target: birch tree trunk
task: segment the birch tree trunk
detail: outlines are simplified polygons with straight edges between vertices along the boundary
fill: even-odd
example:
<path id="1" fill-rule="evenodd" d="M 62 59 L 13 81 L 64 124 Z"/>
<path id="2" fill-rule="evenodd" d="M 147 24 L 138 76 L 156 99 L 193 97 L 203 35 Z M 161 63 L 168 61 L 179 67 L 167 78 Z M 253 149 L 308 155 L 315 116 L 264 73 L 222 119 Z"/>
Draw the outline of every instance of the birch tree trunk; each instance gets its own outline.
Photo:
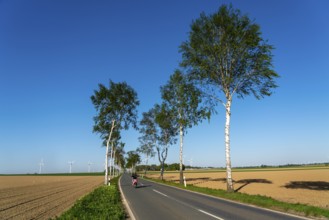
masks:
<path id="1" fill-rule="evenodd" d="M 106 151 L 105 164 L 105 179 L 104 184 L 107 185 L 108 185 L 108 155 L 109 147 L 110 135 L 107 141 Z"/>
<path id="2" fill-rule="evenodd" d="M 183 184 L 183 128 L 181 124 L 180 127 L 180 184 Z"/>
<path id="3" fill-rule="evenodd" d="M 147 170 L 148 160 L 149 154 L 147 154 L 146 157 L 146 162 L 144 175 L 146 176 Z"/>
<path id="4" fill-rule="evenodd" d="M 115 175 L 115 164 L 116 160 L 115 162 L 116 158 L 116 155 L 115 157 L 116 153 L 116 151 L 114 148 L 113 154 L 112 161 L 113 159 L 112 166 L 112 173 L 114 177 Z"/>
<path id="5" fill-rule="evenodd" d="M 110 162 L 110 179 L 112 177 L 112 173 L 113 163 L 113 156 L 114 148 L 113 143 L 112 141 L 111 147 Z"/>
<path id="6" fill-rule="evenodd" d="M 107 185 L 108 185 L 108 157 L 109 149 L 109 145 L 111 138 L 113 130 L 115 126 L 115 120 L 112 120 L 112 124 L 111 129 L 108 140 L 107 141 L 106 151 L 105 164 L 105 179 L 104 184 Z"/>
<path id="7" fill-rule="evenodd" d="M 227 187 L 227 191 L 230 192 L 234 192 L 232 176 L 231 164 L 230 151 L 230 124 L 231 110 L 231 106 L 232 100 L 230 99 L 228 99 L 226 105 L 226 115 L 225 134 L 225 143 L 226 161 L 226 169 Z"/>
<path id="8" fill-rule="evenodd" d="M 164 171 L 164 167 L 165 161 L 167 157 L 168 150 L 168 146 L 167 145 L 163 151 L 162 151 L 161 155 L 162 159 L 162 163 L 161 176 L 161 180 L 165 179 L 163 177 Z"/>
<path id="9" fill-rule="evenodd" d="M 163 180 L 164 166 L 164 161 L 161 161 L 161 180 Z"/>

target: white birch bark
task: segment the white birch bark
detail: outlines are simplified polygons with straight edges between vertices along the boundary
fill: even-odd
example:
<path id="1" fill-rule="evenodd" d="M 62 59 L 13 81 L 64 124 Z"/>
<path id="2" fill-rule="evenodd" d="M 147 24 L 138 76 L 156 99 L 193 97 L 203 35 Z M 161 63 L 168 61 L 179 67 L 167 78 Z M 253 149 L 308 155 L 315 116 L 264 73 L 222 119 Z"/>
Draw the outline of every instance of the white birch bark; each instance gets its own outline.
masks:
<path id="1" fill-rule="evenodd" d="M 113 130 L 115 126 L 115 120 L 112 120 L 112 124 L 111 129 L 108 140 L 107 141 L 106 151 L 105 164 L 105 179 L 104 184 L 107 185 L 108 185 L 108 157 L 109 149 L 109 145 L 111 138 Z"/>
<path id="2" fill-rule="evenodd" d="M 231 163 L 230 152 L 230 126 L 231 108 L 231 104 L 232 100 L 230 99 L 228 99 L 226 105 L 226 114 L 225 133 L 225 144 L 226 162 L 226 169 L 227 187 L 227 191 L 232 192 L 234 191 L 232 177 Z"/>
<path id="3" fill-rule="evenodd" d="M 115 169 L 116 155 L 116 151 L 114 148 L 113 159 L 113 167 L 112 165 L 113 172 L 113 176 L 115 176 Z"/>
<path id="4" fill-rule="evenodd" d="M 112 140 L 111 146 L 110 161 L 110 179 L 112 177 L 112 173 L 113 161 L 113 153 L 114 145 L 113 147 L 113 142 Z"/>
<path id="5" fill-rule="evenodd" d="M 144 175 L 146 175 L 147 171 L 148 160 L 149 154 L 146 154 L 146 162 Z"/>
<path id="6" fill-rule="evenodd" d="M 107 185 L 108 185 L 108 155 L 109 147 L 110 135 L 107 141 L 106 151 L 105 164 L 105 179 L 104 184 Z"/>
<path id="7" fill-rule="evenodd" d="M 183 159 L 183 128 L 181 124 L 180 126 L 180 184 L 183 184 L 183 161 L 182 163 Z"/>

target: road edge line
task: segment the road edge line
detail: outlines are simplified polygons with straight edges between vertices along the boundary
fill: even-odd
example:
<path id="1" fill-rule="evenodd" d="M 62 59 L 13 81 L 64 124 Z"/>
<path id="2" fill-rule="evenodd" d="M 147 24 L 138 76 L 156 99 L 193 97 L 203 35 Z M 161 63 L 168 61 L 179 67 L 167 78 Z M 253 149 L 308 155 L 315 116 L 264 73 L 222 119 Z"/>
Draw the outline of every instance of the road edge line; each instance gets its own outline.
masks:
<path id="1" fill-rule="evenodd" d="M 123 204 L 128 212 L 128 214 L 131 220 L 136 220 L 136 219 L 126 199 L 122 190 L 121 186 L 121 182 L 122 174 L 119 179 L 119 182 L 118 182 L 120 193 L 122 198 L 121 199 Z"/>
<path id="2" fill-rule="evenodd" d="M 147 181 L 149 181 L 155 183 L 157 183 L 161 185 L 173 188 L 185 191 L 190 192 L 201 195 L 217 199 L 226 201 L 232 203 L 236 203 L 245 206 L 253 207 L 254 208 L 261 209 L 276 213 L 298 218 L 305 220 L 312 220 L 312 218 L 309 218 L 305 216 L 294 215 L 294 214 L 282 212 L 283 211 L 274 210 L 266 208 L 255 206 L 257 205 L 248 204 L 240 202 L 227 199 L 210 195 L 201 193 L 199 192 L 192 191 L 187 189 L 183 189 L 178 187 L 169 185 L 162 183 L 161 183 L 147 179 L 142 178 Z"/>
<path id="3" fill-rule="evenodd" d="M 204 214 L 212 217 L 219 220 L 225 220 L 222 218 L 217 216 L 203 210 L 199 209 L 197 209 L 199 212 L 204 213 Z"/>

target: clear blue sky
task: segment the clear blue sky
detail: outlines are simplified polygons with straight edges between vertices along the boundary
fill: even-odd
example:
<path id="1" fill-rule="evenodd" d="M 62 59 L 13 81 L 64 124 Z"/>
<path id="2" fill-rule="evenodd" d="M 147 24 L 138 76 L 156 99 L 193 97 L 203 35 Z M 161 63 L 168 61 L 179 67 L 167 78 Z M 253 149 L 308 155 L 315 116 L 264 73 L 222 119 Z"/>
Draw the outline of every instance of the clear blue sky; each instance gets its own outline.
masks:
<path id="1" fill-rule="evenodd" d="M 140 100 L 139 115 L 160 101 L 159 87 L 165 84 L 174 70 L 178 67 L 181 57 L 178 51 L 179 45 L 187 38 L 192 20 L 197 18 L 201 12 L 213 13 L 224 3 L 232 2 L 234 7 L 249 15 L 256 23 L 260 24 L 263 35 L 276 48 L 273 52 L 275 70 L 282 76 L 278 81 L 279 87 L 272 96 L 258 101 L 251 96 L 243 100 L 234 99 L 232 109 L 231 138 L 232 166 L 319 162 L 329 162 L 329 0 L 272 0 L 268 1 L 256 0 L 226 1 L 202 0 L 136 1 L 28 0 L 0 0 L 0 173 L 31 173 L 38 172 L 38 164 L 43 157 L 45 165 L 44 172 L 68 172 L 69 168 L 68 161 L 74 161 L 73 172 L 88 171 L 88 160 L 94 163 L 92 169 L 97 172 L 103 169 L 105 151 L 97 134 L 92 133 L 93 117 L 96 113 L 90 98 L 99 83 L 107 84 L 110 79 L 116 82 L 125 81 L 137 91 Z M 218 107 L 218 115 L 189 130 L 185 140 L 185 161 L 193 159 L 193 165 L 206 166 L 225 166 L 224 141 L 224 125 L 225 115 L 223 107 Z M 126 144 L 126 151 L 135 150 L 139 144 L 137 131 L 130 130 L 123 133 L 123 140 Z M 168 163 L 178 162 L 178 144 L 169 149 Z M 159 163 L 154 158 L 153 163 Z"/>

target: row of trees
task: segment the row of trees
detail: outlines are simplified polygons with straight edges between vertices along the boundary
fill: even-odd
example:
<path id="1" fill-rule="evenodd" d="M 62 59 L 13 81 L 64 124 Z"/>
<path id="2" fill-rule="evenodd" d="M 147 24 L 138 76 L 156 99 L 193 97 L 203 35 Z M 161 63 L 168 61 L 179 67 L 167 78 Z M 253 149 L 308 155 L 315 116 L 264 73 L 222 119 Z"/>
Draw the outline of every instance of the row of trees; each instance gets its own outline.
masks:
<path id="1" fill-rule="evenodd" d="M 159 165 L 153 164 L 149 165 L 141 164 L 136 166 L 136 171 L 140 172 L 144 171 L 144 175 L 146 172 L 147 171 L 161 171 L 162 167 Z M 179 163 L 167 164 L 165 162 L 164 167 L 165 171 L 179 171 L 180 169 L 180 165 Z M 183 172 L 185 169 L 189 169 L 193 168 L 191 166 L 187 166 L 183 165 Z"/>
<path id="2" fill-rule="evenodd" d="M 163 179 L 164 166 L 167 158 L 169 147 L 177 142 L 179 136 L 180 149 L 179 153 L 180 163 L 180 180 L 183 184 L 183 149 L 184 137 L 188 129 L 206 119 L 210 120 L 212 114 L 216 113 L 217 105 L 224 107 L 226 119 L 225 126 L 225 147 L 227 179 L 227 191 L 234 192 L 231 170 L 230 143 L 230 125 L 232 101 L 234 97 L 241 98 L 252 94 L 258 99 L 272 94 L 272 89 L 277 87 L 274 80 L 279 75 L 273 70 L 271 50 L 274 48 L 261 38 L 260 27 L 239 11 L 231 6 L 222 5 L 217 12 L 211 15 L 202 14 L 192 24 L 188 39 L 180 45 L 182 56 L 181 66 L 185 70 L 176 70 L 170 77 L 168 83 L 160 88 L 162 102 L 153 106 L 149 111 L 143 113 L 139 124 L 140 138 L 140 147 L 137 151 L 145 154 L 147 158 L 154 156 L 156 151 L 161 167 L 161 179 Z M 108 155 L 113 153 L 119 143 L 121 129 L 128 129 L 130 124 L 137 129 L 137 113 L 136 109 L 139 103 L 136 92 L 125 83 L 114 83 L 110 81 L 109 89 L 100 84 L 99 89 L 91 98 L 98 114 L 95 118 L 94 132 L 99 132 L 106 145 L 106 161 L 108 160 Z M 107 166 L 106 162 L 105 182 L 107 185 Z"/>

